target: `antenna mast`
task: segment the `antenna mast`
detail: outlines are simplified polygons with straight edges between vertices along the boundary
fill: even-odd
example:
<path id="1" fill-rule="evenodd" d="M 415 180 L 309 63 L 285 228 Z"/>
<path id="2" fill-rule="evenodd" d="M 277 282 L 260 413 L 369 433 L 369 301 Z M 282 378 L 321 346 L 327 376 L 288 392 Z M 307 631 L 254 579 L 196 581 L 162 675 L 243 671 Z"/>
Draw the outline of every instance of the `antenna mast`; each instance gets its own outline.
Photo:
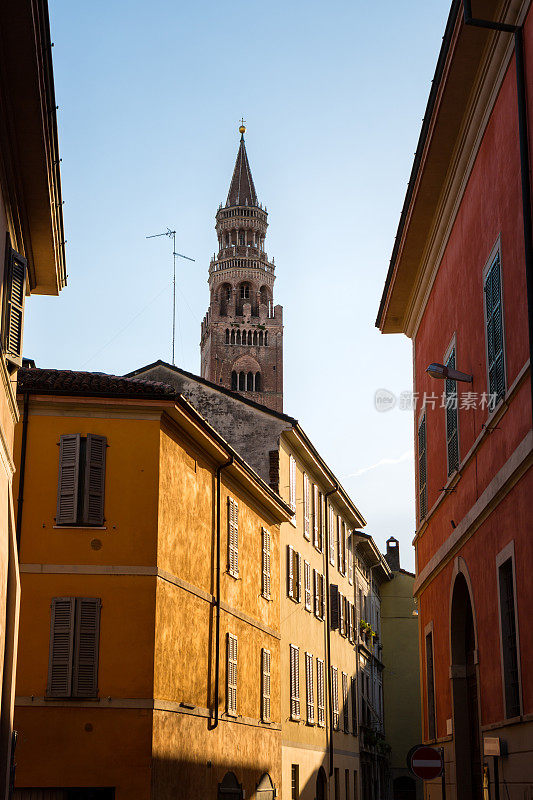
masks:
<path id="1" fill-rule="evenodd" d="M 147 239 L 165 236 L 173 239 L 173 248 L 172 252 L 173 258 L 173 296 L 172 319 L 172 365 L 175 365 L 175 338 L 176 316 L 176 258 L 179 257 L 194 262 L 194 259 L 176 252 L 176 231 L 167 227 L 166 232 L 154 235 L 146 236 Z"/>

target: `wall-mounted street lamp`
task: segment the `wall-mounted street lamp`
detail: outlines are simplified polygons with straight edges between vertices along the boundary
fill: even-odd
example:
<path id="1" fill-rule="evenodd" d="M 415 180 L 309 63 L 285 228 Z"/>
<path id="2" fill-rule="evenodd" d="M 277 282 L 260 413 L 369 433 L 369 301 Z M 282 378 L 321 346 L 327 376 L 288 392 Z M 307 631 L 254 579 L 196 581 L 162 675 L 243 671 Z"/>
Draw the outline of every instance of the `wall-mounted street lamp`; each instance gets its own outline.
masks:
<path id="1" fill-rule="evenodd" d="M 426 372 L 432 377 L 436 379 L 445 379 L 472 383 L 473 375 L 464 373 L 439 363 L 432 363 L 426 368 Z"/>

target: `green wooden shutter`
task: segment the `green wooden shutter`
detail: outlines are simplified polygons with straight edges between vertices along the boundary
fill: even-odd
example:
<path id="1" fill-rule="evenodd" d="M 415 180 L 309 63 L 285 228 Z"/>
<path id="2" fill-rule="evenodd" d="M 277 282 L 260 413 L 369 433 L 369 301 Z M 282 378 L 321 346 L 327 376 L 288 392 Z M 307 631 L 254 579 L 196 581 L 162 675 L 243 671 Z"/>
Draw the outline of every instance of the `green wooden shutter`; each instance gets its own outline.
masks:
<path id="1" fill-rule="evenodd" d="M 104 521 L 105 468 L 107 443 L 106 437 L 88 433 L 86 444 L 86 456 L 83 511 L 84 517 L 83 521 L 89 525 L 103 525 Z"/>
<path id="2" fill-rule="evenodd" d="M 80 449 L 80 434 L 60 435 L 58 490 L 56 520 L 57 525 L 76 524 L 78 520 L 78 493 Z"/>
<path id="3" fill-rule="evenodd" d="M 73 687 L 72 693 L 73 697 L 98 697 L 98 668 L 100 617 L 101 600 L 97 598 L 76 598 L 76 614 L 74 652 Z"/>
<path id="4" fill-rule="evenodd" d="M 8 359 L 19 366 L 22 362 L 22 351 L 24 307 L 27 263 L 25 259 L 10 248 L 7 264 L 5 286 L 5 310 L 4 345 Z"/>
<path id="5" fill-rule="evenodd" d="M 52 599 L 51 608 L 51 615 L 49 661 L 47 689 L 47 696 L 61 698 L 70 697 L 72 692 L 72 674 L 75 608 L 75 599 L 70 597 L 61 597 Z"/>
<path id="6" fill-rule="evenodd" d="M 426 440 L 426 416 L 424 414 L 420 422 L 418 433 L 418 477 L 419 511 L 420 521 L 427 515 L 427 473 L 426 450 L 427 445 Z"/>
<path id="7" fill-rule="evenodd" d="M 503 336 L 503 314 L 501 290 L 501 272 L 500 257 L 498 253 L 485 279 L 486 331 L 489 383 L 489 393 L 495 395 L 498 401 L 505 395 L 506 387 Z"/>

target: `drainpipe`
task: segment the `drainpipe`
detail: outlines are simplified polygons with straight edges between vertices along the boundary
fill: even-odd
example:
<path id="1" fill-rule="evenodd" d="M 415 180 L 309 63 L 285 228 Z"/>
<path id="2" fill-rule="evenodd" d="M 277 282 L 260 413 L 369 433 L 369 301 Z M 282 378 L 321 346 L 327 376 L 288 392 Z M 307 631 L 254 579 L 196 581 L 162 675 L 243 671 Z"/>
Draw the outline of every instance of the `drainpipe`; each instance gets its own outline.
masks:
<path id="1" fill-rule="evenodd" d="M 215 676 L 214 699 L 215 703 L 214 716 L 214 722 L 211 729 L 215 729 L 218 725 L 219 719 L 219 690 L 220 668 L 220 587 L 221 565 L 221 471 L 233 463 L 233 456 L 230 456 L 229 460 L 225 463 L 217 467 L 216 474 L 216 489 L 217 497 L 216 520 L 216 579 L 215 602 L 216 615 L 215 622 Z"/>
<path id="2" fill-rule="evenodd" d="M 21 459 L 19 475 L 19 490 L 17 504 L 16 536 L 17 550 L 20 555 L 22 522 L 22 516 L 24 493 L 25 470 L 26 460 L 27 436 L 29 417 L 28 406 L 29 408 L 29 392 L 24 392 L 23 421 L 21 447 Z"/>
<path id="3" fill-rule="evenodd" d="M 464 24 L 513 34 L 515 43 L 515 58 L 517 91 L 521 184 L 523 220 L 524 250 L 525 261 L 530 363 L 530 382 L 532 417 L 533 423 L 533 378 L 532 374 L 533 366 L 533 242 L 529 151 L 527 121 L 527 107 L 523 36 L 523 26 L 515 26 L 472 17 L 471 0 L 463 0 Z"/>
<path id="4" fill-rule="evenodd" d="M 333 775 L 334 748 L 333 745 L 333 710 L 332 705 L 333 697 L 331 677 L 331 640 L 330 611 L 329 561 L 330 543 L 329 538 L 330 534 L 329 525 L 328 498 L 339 490 L 336 483 L 334 489 L 325 494 L 325 508 L 326 548 L 325 572 L 326 588 L 326 648 L 327 678 L 329 705 L 329 777 Z"/>

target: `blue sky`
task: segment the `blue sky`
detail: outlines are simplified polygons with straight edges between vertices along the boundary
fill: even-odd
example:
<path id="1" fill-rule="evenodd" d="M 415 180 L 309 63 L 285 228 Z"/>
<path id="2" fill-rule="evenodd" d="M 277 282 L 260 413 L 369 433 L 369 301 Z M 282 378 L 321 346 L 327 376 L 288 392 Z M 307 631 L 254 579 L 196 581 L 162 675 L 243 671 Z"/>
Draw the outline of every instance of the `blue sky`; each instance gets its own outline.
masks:
<path id="1" fill-rule="evenodd" d="M 391 534 L 400 539 L 403 566 L 413 568 L 411 545 L 414 527 L 413 422 L 409 411 L 376 412 L 373 401 L 375 389 L 410 390 L 412 372 L 410 342 L 403 336 L 383 336 L 373 327 L 449 6 L 449 0 L 409 0 L 379 3 L 288 0 L 178 3 L 167 0 L 95 0 L 91 3 L 49 0 L 59 127 L 67 253 L 68 285 L 59 298 L 31 297 L 26 310 L 25 351 L 40 366 L 124 373 L 160 358 L 171 360 L 171 247 L 168 239 L 146 240 L 146 235 L 176 227 L 178 250 L 197 260 L 178 263 L 178 323 L 176 363 L 198 373 L 200 323 L 208 305 L 207 266 L 216 246 L 214 215 L 228 189 L 238 145 L 238 121 L 243 114 L 247 122 L 247 149 L 259 199 L 268 208 L 270 225 L 265 246 L 278 267 L 274 301 L 284 306 L 285 411 L 297 418 L 358 505 L 380 548 Z"/>

